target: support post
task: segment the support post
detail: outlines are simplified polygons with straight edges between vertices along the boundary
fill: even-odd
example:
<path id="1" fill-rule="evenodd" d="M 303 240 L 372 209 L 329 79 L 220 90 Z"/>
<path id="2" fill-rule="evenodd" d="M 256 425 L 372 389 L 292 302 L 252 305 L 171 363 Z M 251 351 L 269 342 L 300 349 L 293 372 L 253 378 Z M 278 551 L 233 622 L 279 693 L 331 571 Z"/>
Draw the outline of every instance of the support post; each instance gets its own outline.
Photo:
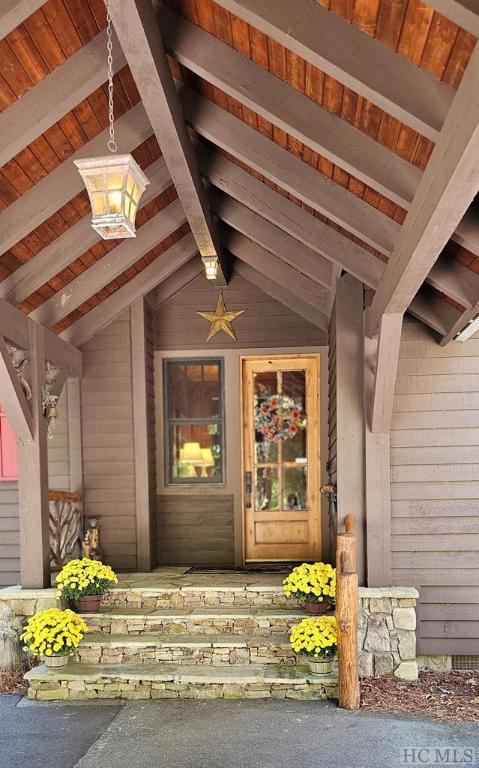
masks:
<path id="1" fill-rule="evenodd" d="M 29 325 L 30 334 L 29 355 L 30 384 L 32 391 L 32 411 L 33 437 L 31 441 L 27 442 L 20 439 L 18 449 L 19 475 L 19 500 L 21 571 L 21 583 L 24 588 L 44 588 L 50 585 L 50 565 L 48 473 L 47 435 L 42 406 L 41 390 L 45 380 L 45 336 L 43 327 L 33 322 Z"/>
<path id="2" fill-rule="evenodd" d="M 354 518 L 351 514 L 346 516 L 346 531 L 337 535 L 337 556 L 336 613 L 338 640 L 339 698 L 339 707 L 343 709 L 356 710 L 360 707 L 360 695 L 358 661 L 358 644 L 357 640 L 358 622 L 358 575 L 355 570 L 354 566 L 356 555 L 356 539 L 353 531 L 354 525 Z"/>

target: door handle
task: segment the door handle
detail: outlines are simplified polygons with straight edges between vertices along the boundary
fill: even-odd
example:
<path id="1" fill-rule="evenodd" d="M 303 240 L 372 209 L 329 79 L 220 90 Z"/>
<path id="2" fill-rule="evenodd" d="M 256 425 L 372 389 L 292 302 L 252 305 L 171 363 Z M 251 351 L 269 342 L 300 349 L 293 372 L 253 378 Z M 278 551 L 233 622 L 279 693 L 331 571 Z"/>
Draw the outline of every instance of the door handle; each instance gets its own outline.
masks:
<path id="1" fill-rule="evenodd" d="M 246 508 L 251 508 L 252 481 L 252 471 L 245 471 L 245 504 Z"/>

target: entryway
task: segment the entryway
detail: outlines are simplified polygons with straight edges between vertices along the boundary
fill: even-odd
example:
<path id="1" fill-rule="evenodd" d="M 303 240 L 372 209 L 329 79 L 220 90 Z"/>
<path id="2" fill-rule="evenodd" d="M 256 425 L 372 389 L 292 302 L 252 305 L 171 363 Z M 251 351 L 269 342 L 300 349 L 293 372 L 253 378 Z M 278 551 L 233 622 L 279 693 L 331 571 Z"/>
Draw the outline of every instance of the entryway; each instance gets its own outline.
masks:
<path id="1" fill-rule="evenodd" d="M 242 359 L 243 422 L 243 498 L 246 562 L 314 560 L 320 557 L 320 503 L 319 488 L 320 480 L 319 355 L 296 355 L 290 356 L 246 357 Z"/>

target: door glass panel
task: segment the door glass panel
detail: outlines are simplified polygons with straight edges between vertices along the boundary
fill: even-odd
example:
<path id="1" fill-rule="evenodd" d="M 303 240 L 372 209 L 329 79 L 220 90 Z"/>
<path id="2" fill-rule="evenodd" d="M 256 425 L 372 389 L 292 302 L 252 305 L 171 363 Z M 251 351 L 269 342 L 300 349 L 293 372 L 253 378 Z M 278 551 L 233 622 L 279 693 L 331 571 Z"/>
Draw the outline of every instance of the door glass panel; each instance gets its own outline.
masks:
<path id="1" fill-rule="evenodd" d="M 287 467 L 283 468 L 283 508 L 286 510 L 307 509 L 307 466 L 301 466 L 299 467 Z"/>
<path id="2" fill-rule="evenodd" d="M 255 475 L 255 506 L 256 510 L 279 510 L 279 498 L 280 494 L 278 468 L 256 468 Z"/>
<path id="3" fill-rule="evenodd" d="M 293 371 L 283 371 L 282 376 L 283 392 L 285 396 L 289 397 L 294 404 L 299 412 L 299 417 L 298 428 L 295 434 L 283 442 L 282 459 L 286 462 L 301 460 L 306 461 L 307 452 L 306 405 L 306 379 L 304 370 L 297 370 Z"/>
<path id="4" fill-rule="evenodd" d="M 278 447 L 277 443 L 272 442 L 267 439 L 258 425 L 256 416 L 261 409 L 267 407 L 267 401 L 273 395 L 277 394 L 278 388 L 278 378 L 276 371 L 267 371 L 254 373 L 254 407 L 255 429 L 255 459 L 256 463 L 278 463 Z"/>

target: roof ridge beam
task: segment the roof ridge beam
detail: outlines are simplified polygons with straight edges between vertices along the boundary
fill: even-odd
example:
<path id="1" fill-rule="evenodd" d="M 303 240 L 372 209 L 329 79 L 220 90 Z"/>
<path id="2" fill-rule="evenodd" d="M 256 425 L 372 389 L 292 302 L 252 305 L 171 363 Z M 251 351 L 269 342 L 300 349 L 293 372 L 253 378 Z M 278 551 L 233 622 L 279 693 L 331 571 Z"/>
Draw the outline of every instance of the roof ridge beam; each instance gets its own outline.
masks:
<path id="1" fill-rule="evenodd" d="M 67 230 L 60 236 L 12 273 L 0 283 L 0 297 L 14 304 L 18 304 L 76 260 L 101 239 L 97 232 L 92 228 L 90 216 L 85 216 Z M 146 188 L 140 200 L 140 209 L 150 202 L 169 187 L 172 182 L 164 160 L 161 158 L 148 166 L 145 171 L 148 176 L 150 183 Z"/>
<path id="2" fill-rule="evenodd" d="M 162 6 L 159 13 L 160 24 L 166 46 L 180 63 L 300 141 L 392 201 L 405 208 L 409 207 L 421 176 L 420 170 L 344 120 L 328 111 L 271 73 L 203 30 Z"/>
<path id="3" fill-rule="evenodd" d="M 162 241 L 178 229 L 186 220 L 180 201 L 176 199 L 137 230 L 136 237 L 123 241 L 77 277 L 69 284 L 33 311 L 29 316 L 47 327 L 52 327 L 130 267 Z"/>
<path id="4" fill-rule="evenodd" d="M 41 135 L 106 81 L 107 73 L 105 68 L 106 46 L 106 32 L 102 31 L 92 41 L 71 56 L 0 115 L 0 134 L 2 138 L 0 149 L 0 167 L 6 163 Z M 117 72 L 127 63 L 118 45 L 118 51 L 113 60 L 113 73 Z"/>
<path id="5" fill-rule="evenodd" d="M 454 89 L 441 81 L 380 41 L 366 34 L 339 15 L 326 9 L 313 0 L 218 0 L 222 6 L 286 48 L 432 141 L 436 141 L 454 95 Z"/>
<path id="6" fill-rule="evenodd" d="M 146 294 L 170 276 L 197 253 L 198 249 L 193 235 L 189 232 L 177 243 L 172 246 L 139 273 L 131 280 L 121 287 L 105 300 L 87 313 L 60 334 L 60 338 L 79 347 L 110 323 L 125 309 L 137 299 Z"/>

